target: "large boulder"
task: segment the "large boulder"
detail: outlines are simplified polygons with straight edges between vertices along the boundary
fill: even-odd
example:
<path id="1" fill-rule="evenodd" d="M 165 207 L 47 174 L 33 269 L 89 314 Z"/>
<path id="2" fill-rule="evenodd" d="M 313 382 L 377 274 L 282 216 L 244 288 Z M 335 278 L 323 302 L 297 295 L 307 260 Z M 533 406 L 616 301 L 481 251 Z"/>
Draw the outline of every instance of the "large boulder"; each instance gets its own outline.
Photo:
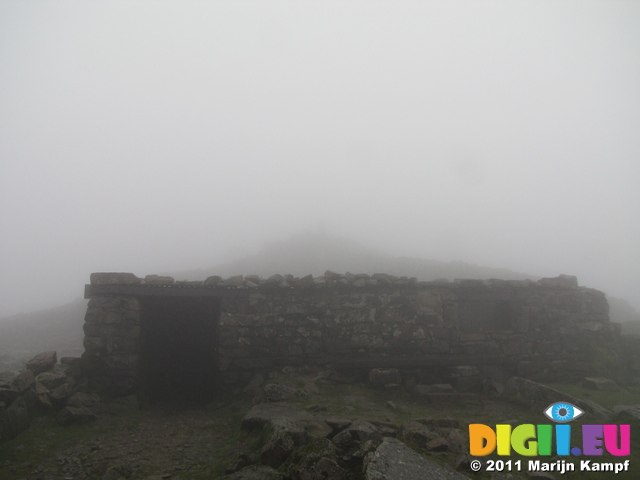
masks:
<path id="1" fill-rule="evenodd" d="M 52 369 L 57 362 L 57 351 L 46 351 L 48 352 L 43 352 L 37 355 L 27 362 L 26 368 L 29 370 L 36 376 L 41 373 L 46 372 Z"/>
<path id="2" fill-rule="evenodd" d="M 423 457 L 400 441 L 386 436 L 375 451 L 366 456 L 364 466 L 364 479 L 369 480 L 422 480 L 427 478 L 434 480 L 468 480 L 468 478 L 452 470 L 446 469 L 438 464 Z"/>

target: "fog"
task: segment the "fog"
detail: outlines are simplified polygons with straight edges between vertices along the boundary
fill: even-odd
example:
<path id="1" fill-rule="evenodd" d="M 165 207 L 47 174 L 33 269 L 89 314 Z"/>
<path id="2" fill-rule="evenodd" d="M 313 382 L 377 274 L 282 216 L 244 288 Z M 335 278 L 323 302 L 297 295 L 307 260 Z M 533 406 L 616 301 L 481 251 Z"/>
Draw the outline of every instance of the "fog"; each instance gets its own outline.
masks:
<path id="1" fill-rule="evenodd" d="M 307 231 L 326 231 L 396 255 L 462 261 L 545 276 L 575 274 L 580 283 L 628 300 L 640 309 L 640 28 L 640 3 L 631 1 L 503 2 L 448 1 L 436 2 L 202 2 L 174 1 L 44 2 L 4 0 L 0 8 L 0 316 L 61 304 L 80 296 L 92 271 L 130 271 L 140 275 L 209 267 L 257 251 L 266 243 Z"/>

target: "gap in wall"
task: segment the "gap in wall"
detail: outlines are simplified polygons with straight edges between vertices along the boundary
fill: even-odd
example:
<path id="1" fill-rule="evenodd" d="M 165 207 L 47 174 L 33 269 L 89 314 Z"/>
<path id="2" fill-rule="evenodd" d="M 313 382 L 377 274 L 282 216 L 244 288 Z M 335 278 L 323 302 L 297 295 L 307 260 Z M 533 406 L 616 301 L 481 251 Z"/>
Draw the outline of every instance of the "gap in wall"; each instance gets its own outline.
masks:
<path id="1" fill-rule="evenodd" d="M 140 350 L 140 368 L 139 372 L 140 392 L 147 403 L 156 403 L 166 401 L 207 401 L 215 397 L 217 383 L 217 330 L 220 313 L 219 300 L 209 297 L 182 297 L 159 296 L 142 298 Z"/>

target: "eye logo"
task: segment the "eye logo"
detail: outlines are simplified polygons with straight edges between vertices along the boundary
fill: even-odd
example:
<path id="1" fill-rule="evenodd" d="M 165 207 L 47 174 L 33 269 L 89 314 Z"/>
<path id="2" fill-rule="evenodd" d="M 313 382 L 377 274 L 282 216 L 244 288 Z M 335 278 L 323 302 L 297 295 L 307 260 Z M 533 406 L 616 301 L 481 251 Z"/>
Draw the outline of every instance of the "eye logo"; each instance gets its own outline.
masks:
<path id="1" fill-rule="evenodd" d="M 550 405 L 544 412 L 545 415 L 552 420 L 559 423 L 564 423 L 569 422 L 579 417 L 584 413 L 581 409 L 574 405 L 566 402 L 559 402 Z"/>

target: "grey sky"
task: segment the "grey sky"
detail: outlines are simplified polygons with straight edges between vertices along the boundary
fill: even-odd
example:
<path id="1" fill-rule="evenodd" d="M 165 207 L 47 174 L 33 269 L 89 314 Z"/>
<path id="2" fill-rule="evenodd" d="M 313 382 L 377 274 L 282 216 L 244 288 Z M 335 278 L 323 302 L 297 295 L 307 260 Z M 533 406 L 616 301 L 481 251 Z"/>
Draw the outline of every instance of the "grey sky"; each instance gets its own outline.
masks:
<path id="1" fill-rule="evenodd" d="M 542 275 L 577 274 L 581 283 L 630 300 L 640 308 L 640 188 L 640 1 L 517 2 L 406 2 L 168 2 L 40 2 L 3 0 L 0 9 L 0 315 L 62 303 L 80 295 L 91 271 L 131 271 L 140 274 L 211 266 L 243 251 L 254 252 L 265 242 L 317 227 L 393 253 L 448 260 L 455 259 Z"/>

